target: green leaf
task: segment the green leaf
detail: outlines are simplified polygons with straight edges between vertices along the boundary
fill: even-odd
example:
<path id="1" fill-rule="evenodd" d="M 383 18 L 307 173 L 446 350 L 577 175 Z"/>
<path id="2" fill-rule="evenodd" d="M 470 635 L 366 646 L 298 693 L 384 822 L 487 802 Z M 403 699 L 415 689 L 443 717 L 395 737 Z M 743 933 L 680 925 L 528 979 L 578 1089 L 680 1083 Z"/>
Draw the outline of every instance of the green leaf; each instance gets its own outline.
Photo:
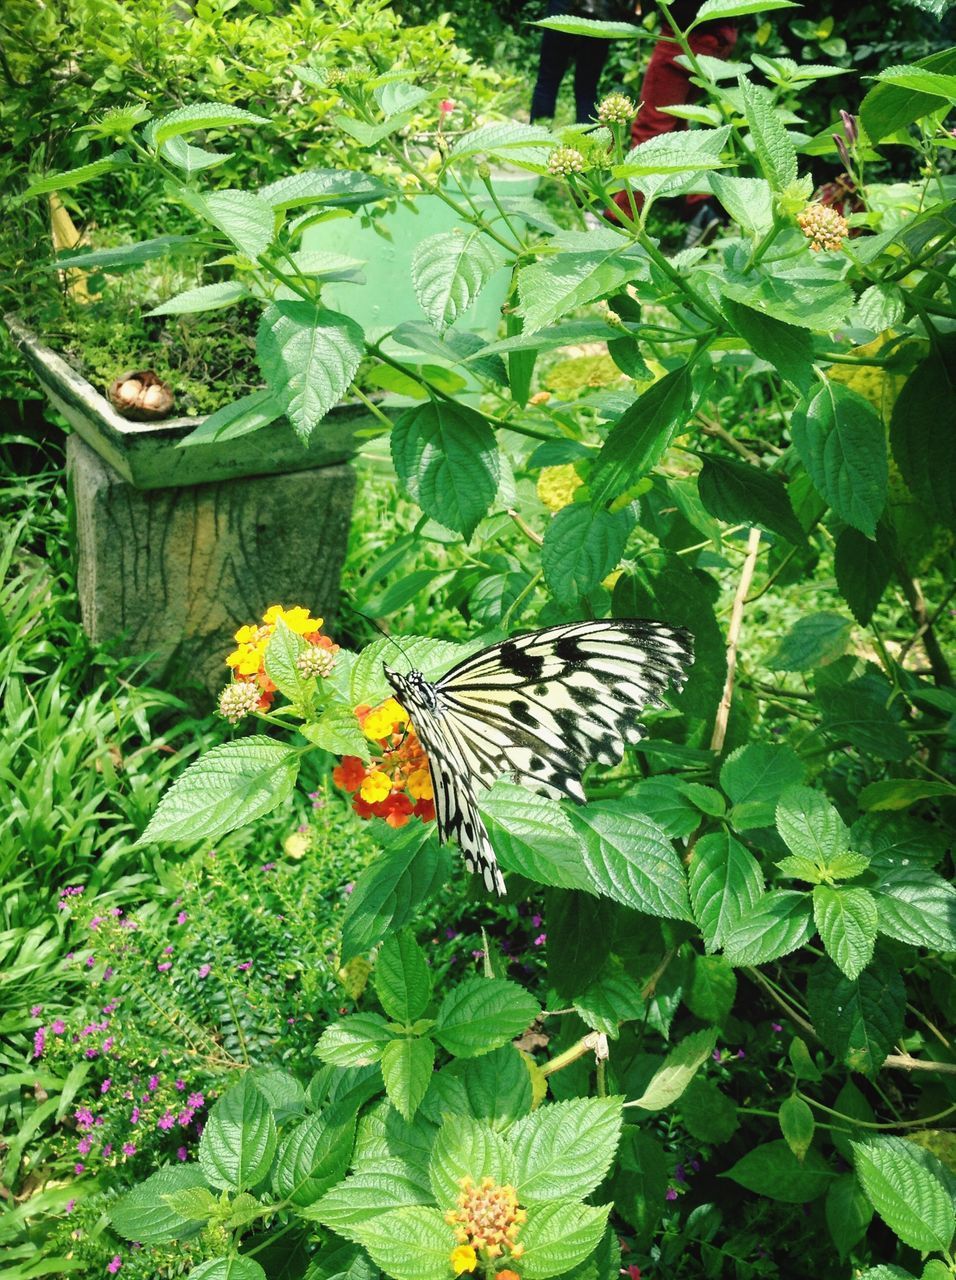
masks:
<path id="1" fill-rule="evenodd" d="M 233 158 L 235 153 L 220 152 L 188 144 L 183 136 L 177 136 L 164 143 L 160 151 L 162 158 L 183 170 L 187 177 L 192 177 L 196 173 L 221 164 Z"/>
<path id="2" fill-rule="evenodd" d="M 214 747 L 186 770 L 164 794 L 154 815 L 137 843 L 168 843 L 217 839 L 228 832 L 250 823 L 286 803 L 291 795 L 297 777 L 300 757 L 296 750 L 264 736 L 253 735 Z"/>
<path id="3" fill-rule="evenodd" d="M 252 1258 L 231 1256 L 208 1260 L 191 1269 L 189 1273 L 190 1280 L 266 1280 L 266 1274 L 261 1265 Z"/>
<path id="4" fill-rule="evenodd" d="M 385 1047 L 395 1037 L 380 1014 L 363 1012 L 351 1015 L 328 1026 L 319 1039 L 314 1052 L 322 1061 L 339 1067 L 364 1066 L 379 1060 Z"/>
<path id="5" fill-rule="evenodd" d="M 470 1177 L 477 1186 L 483 1177 L 491 1177 L 497 1183 L 512 1181 L 511 1157 L 504 1140 L 488 1126 L 468 1116 L 458 1114 L 445 1117 L 436 1137 L 429 1166 L 429 1181 L 436 1201 L 443 1207 L 454 1205 L 461 1191 L 460 1182 L 465 1177 Z"/>
<path id="6" fill-rule="evenodd" d="M 809 902 L 805 893 L 777 890 L 764 895 L 753 907 L 743 912 L 734 927 L 724 937 L 724 951 L 728 960 L 735 966 L 749 966 L 758 965 L 792 952 L 808 940 L 814 931 Z"/>
<path id="7" fill-rule="evenodd" d="M 355 1236 L 367 1251 L 376 1265 L 394 1280 L 448 1280 L 451 1253 L 455 1243 L 452 1231 L 444 1219 L 443 1211 L 431 1206 L 405 1206 L 367 1219 L 354 1229 Z"/>
<path id="8" fill-rule="evenodd" d="M 508 1134 L 514 1153 L 513 1180 L 522 1204 L 534 1204 L 545 1201 L 585 1198 L 599 1185 L 610 1167 L 616 1153 L 621 1133 L 623 1099 L 619 1097 L 577 1098 L 540 1107 L 517 1123 Z"/>
<path id="9" fill-rule="evenodd" d="M 221 230 L 244 255 L 256 261 L 269 247 L 275 235 L 275 217 L 268 205 L 253 193 L 235 189 L 215 191 L 203 196 L 186 188 L 177 190 L 178 198 L 198 216 Z"/>
<path id="10" fill-rule="evenodd" d="M 627 1104 L 648 1111 L 658 1111 L 670 1106 L 684 1093 L 702 1064 L 710 1058 L 717 1041 L 717 1027 L 709 1027 L 686 1036 L 666 1057 L 662 1066 L 656 1070 L 642 1095 L 637 1099 Z"/>
<path id="11" fill-rule="evenodd" d="M 560 14 L 535 21 L 532 25 L 574 36 L 581 36 L 607 39 L 634 38 L 642 34 L 635 24 L 628 22 L 590 19 Z"/>
<path id="12" fill-rule="evenodd" d="M 814 1200 L 824 1194 L 834 1176 L 821 1156 L 815 1151 L 810 1150 L 802 1164 L 783 1140 L 775 1140 L 756 1147 L 743 1156 L 731 1169 L 718 1176 L 728 1178 L 756 1194 L 787 1203 L 802 1204 Z"/>
<path id="13" fill-rule="evenodd" d="M 898 810 L 907 808 L 920 800 L 941 797 L 950 798 L 956 795 L 956 786 L 948 783 L 921 779 L 908 779 L 896 778 L 869 784 L 860 792 L 859 801 L 861 809 L 869 811 Z"/>
<path id="14" fill-rule="evenodd" d="M 367 760 L 369 756 L 369 744 L 352 710 L 344 706 L 333 705 L 326 708 L 316 720 L 303 724 L 299 731 L 314 745 L 334 755 L 352 755 Z"/>
<path id="15" fill-rule="evenodd" d="M 708 952 L 720 948 L 742 919 L 760 901 L 764 886 L 763 877 L 756 859 L 743 845 L 727 832 L 716 832 L 705 835 L 695 844 L 689 868 L 690 901 Z"/>
<path id="16" fill-rule="evenodd" d="M 279 1197 L 290 1200 L 297 1208 L 308 1208 L 342 1179 L 348 1168 L 355 1137 L 355 1113 L 333 1108 L 327 1112 L 309 1116 L 286 1134 L 279 1146 L 272 1172 L 272 1186 Z"/>
<path id="17" fill-rule="evenodd" d="M 436 330 L 441 334 L 470 308 L 486 284 L 503 264 L 503 255 L 479 228 L 461 228 L 427 237 L 418 244 L 411 261 L 412 282 L 419 304 Z"/>
<path id="18" fill-rule="evenodd" d="M 364 350 L 364 335 L 360 326 L 346 315 L 326 309 L 315 303 L 297 300 L 274 302 L 263 312 L 257 334 L 257 358 L 264 378 L 274 399 L 288 416 L 300 438 L 307 442 L 315 426 L 346 393 L 356 372 Z"/>
<path id="19" fill-rule="evenodd" d="M 687 920 L 691 916 L 685 873 L 680 857 L 659 827 L 642 813 L 631 798 L 592 804 L 571 814 L 573 824 L 584 837 L 584 865 L 593 891 L 640 911 L 660 917 Z"/>
<path id="20" fill-rule="evenodd" d="M 956 435 L 956 394 L 952 376 L 940 357 L 933 353 L 917 367 L 905 383 L 893 407 L 890 430 L 892 452 L 908 487 L 931 518 L 951 528 L 956 527 L 956 468 L 946 462 L 952 458 L 952 442 Z"/>
<path id="21" fill-rule="evenodd" d="M 230 104 L 206 103 L 197 103 L 182 107 L 153 122 L 146 132 L 151 146 L 157 151 L 171 138 L 193 131 L 227 127 L 231 125 L 258 124 L 270 123 L 267 119 Z"/>
<path id="22" fill-rule="evenodd" d="M 902 1032 L 906 998 L 904 985 L 898 972 L 878 955 L 871 964 L 854 980 L 848 978 L 829 961 L 820 961 L 810 972 L 807 984 L 807 999 L 814 1025 L 825 1046 L 840 1060 L 853 1070 L 869 1076 L 875 1075 Z"/>
<path id="23" fill-rule="evenodd" d="M 355 663 L 351 673 L 349 699 L 353 706 L 363 703 L 373 705 L 394 695 L 383 671 L 383 666 L 393 665 L 400 654 L 416 670 L 420 671 L 427 679 L 434 681 L 449 668 L 476 651 L 475 644 L 466 645 L 437 640 L 432 637 L 412 635 L 400 637 L 400 649 L 395 639 L 383 637 L 364 647 Z"/>
<path id="24" fill-rule="evenodd" d="M 693 975 L 689 989 L 684 994 L 684 1001 L 694 1015 L 708 1024 L 721 1025 L 725 1022 L 733 1006 L 737 990 L 737 978 L 732 968 L 723 956 L 695 954 L 693 961 Z"/>
<path id="25" fill-rule="evenodd" d="M 868 625 L 893 573 L 894 565 L 887 534 L 882 525 L 877 528 L 875 540 L 871 540 L 852 527 L 843 529 L 837 538 L 835 550 L 835 569 L 837 584 L 855 619 L 863 626 Z"/>
<path id="26" fill-rule="evenodd" d="M 642 811 L 657 824 L 668 837 L 684 839 L 691 835 L 697 828 L 700 822 L 700 810 L 691 799 L 687 784 L 675 775 L 660 775 L 645 778 L 634 787 L 631 793 L 638 802 Z"/>
<path id="27" fill-rule="evenodd" d="M 457 1057 L 472 1058 L 497 1048 L 524 1032 L 540 1011 L 536 999 L 516 984 L 506 979 L 473 977 L 460 983 L 448 992 L 438 1010 L 434 1032 L 435 1037 L 447 1051 Z"/>
<path id="28" fill-rule="evenodd" d="M 420 907 L 450 876 L 450 854 L 428 837 L 427 829 L 411 825 L 398 834 L 400 838 L 361 873 L 356 882 L 342 925 L 341 959 L 344 964 L 354 957 L 368 951 L 392 930 L 397 930 L 416 918 Z"/>
<path id="29" fill-rule="evenodd" d="M 809 389 L 813 375 L 813 343 L 808 330 L 784 322 L 726 296 L 722 303 L 722 310 L 733 327 L 759 358 L 774 366 L 778 373 L 799 392 L 804 393 Z"/>
<path id="30" fill-rule="evenodd" d="M 777 801 L 787 788 L 803 781 L 805 767 L 797 755 L 787 746 L 764 743 L 750 743 L 730 753 L 721 768 L 720 777 L 721 785 L 733 804 L 730 816 L 734 828 L 740 831 L 774 825 Z"/>
<path id="31" fill-rule="evenodd" d="M 235 439 L 269 425 L 283 415 L 283 409 L 272 397 L 270 391 L 263 389 L 227 404 L 207 417 L 203 422 L 185 437 L 177 442 L 176 447 L 186 448 L 215 441 L 221 442 Z"/>
<path id="32" fill-rule="evenodd" d="M 760 0 L 703 0 L 692 23 L 685 29 L 689 31 L 704 21 L 714 21 L 752 14 L 762 14 L 778 9 L 800 7 L 795 0 L 770 0 L 766 4 Z"/>
<path id="33" fill-rule="evenodd" d="M 600 1243 L 612 1205 L 594 1206 L 584 1205 L 576 1201 L 554 1200 L 530 1207 L 527 1221 L 522 1227 L 520 1239 L 524 1249 L 521 1260 L 522 1276 L 527 1280 L 545 1280 L 549 1277 L 562 1275 L 585 1260 Z"/>
<path id="34" fill-rule="evenodd" d="M 911 754 L 911 745 L 898 716 L 886 705 L 893 692 L 888 683 L 882 680 L 874 686 L 872 681 L 864 677 L 845 684 L 827 688 L 821 700 L 824 710 L 823 731 L 839 740 L 846 739 L 861 751 L 883 760 L 904 760 Z"/>
<path id="35" fill-rule="evenodd" d="M 797 1160 L 802 1163 L 812 1143 L 815 1127 L 813 1112 L 807 1103 L 795 1095 L 791 1095 L 781 1104 L 778 1114 L 778 1121 L 785 1141 Z"/>
<path id="36" fill-rule="evenodd" d="M 541 550 L 541 565 L 547 585 L 558 601 L 570 601 L 590 593 L 619 564 L 633 521 L 627 511 L 612 513 L 603 509 L 596 510 L 586 503 L 572 503 L 559 511 L 548 521 Z"/>
<path id="37" fill-rule="evenodd" d="M 519 162 L 529 158 L 543 164 L 546 153 L 554 146 L 554 139 L 549 129 L 543 126 L 509 121 L 484 125 L 463 135 L 452 146 L 449 156 L 457 158 L 482 154 L 491 157 L 501 156 L 505 159 L 513 159 Z"/>
<path id="38" fill-rule="evenodd" d="M 87 271 L 108 271 L 140 266 L 144 263 L 164 256 L 171 251 L 193 245 L 195 241 L 194 235 L 166 235 L 133 244 L 57 256 L 53 265 L 58 269 L 75 268 Z"/>
<path id="39" fill-rule="evenodd" d="M 273 210 L 282 211 L 303 205 L 322 205 L 334 208 L 355 208 L 384 199 L 393 193 L 378 179 L 368 174 L 346 170 L 316 167 L 290 174 L 259 189 L 257 193 Z"/>
<path id="40" fill-rule="evenodd" d="M 818 1082 L 823 1078 L 814 1061 L 804 1040 L 794 1035 L 790 1043 L 788 1053 L 797 1078 Z"/>
<path id="41" fill-rule="evenodd" d="M 298 672 L 296 661 L 307 646 L 305 639 L 288 627 L 283 618 L 278 618 L 265 655 L 265 672 L 281 693 L 291 701 L 299 701 L 302 697 L 306 679 Z"/>
<path id="42" fill-rule="evenodd" d="M 36 196 L 70 189 L 96 179 L 104 174 L 128 167 L 132 163 L 129 155 L 126 151 L 120 150 L 91 163 L 66 171 L 50 174 L 33 183 L 23 192 L 22 199 L 28 199 Z"/>
<path id="43" fill-rule="evenodd" d="M 347 1239 L 357 1239 L 356 1232 L 363 1222 L 376 1219 L 386 1211 L 409 1205 L 423 1205 L 432 1201 L 432 1193 L 424 1176 L 401 1159 L 383 1156 L 367 1169 L 360 1169 L 326 1193 L 318 1202 L 308 1208 L 302 1216 L 321 1223 Z"/>
<path id="44" fill-rule="evenodd" d="M 702 455 L 702 469 L 698 477 L 698 488 L 702 504 L 712 516 L 727 523 L 758 525 L 797 544 L 805 543 L 805 535 L 793 511 L 785 484 L 782 480 L 753 465 L 710 455 Z"/>
<path id="45" fill-rule="evenodd" d="M 548 925 L 548 978 L 563 999 L 570 1001 L 589 988 L 602 971 L 610 953 L 618 911 L 616 905 L 606 898 L 597 898 L 588 893 L 566 890 L 547 895 L 546 910 Z"/>
<path id="46" fill-rule="evenodd" d="M 376 991 L 387 1015 L 396 1021 L 407 1025 L 422 1017 L 431 995 L 432 983 L 424 952 L 408 930 L 390 934 L 383 944 L 377 956 L 374 977 Z"/>
<path id="47" fill-rule="evenodd" d="M 292 1075 L 278 1067 L 263 1066 L 252 1068 L 247 1074 L 251 1077 L 256 1087 L 266 1100 L 278 1124 L 282 1124 L 290 1119 L 301 1117 L 305 1111 L 306 1094 L 302 1084 Z"/>
<path id="48" fill-rule="evenodd" d="M 477 1059 L 457 1060 L 443 1069 L 439 1076 L 444 1084 L 449 1080 L 454 1082 L 453 1088 L 461 1090 L 460 1097 L 475 1120 L 485 1121 L 497 1130 L 504 1130 L 520 1116 L 524 1115 L 531 1109 L 532 1099 L 531 1076 L 528 1063 L 516 1047 L 509 1044 Z"/>
<path id="49" fill-rule="evenodd" d="M 828 382 L 792 416 L 791 428 L 794 445 L 815 487 L 840 518 L 872 539 L 875 535 L 877 523 L 886 503 L 888 476 L 885 428 L 879 416 L 866 399 L 839 383 Z"/>
<path id="50" fill-rule="evenodd" d="M 479 809 L 503 870 L 517 872 L 533 881 L 562 888 L 588 888 L 589 882 L 583 865 L 581 841 L 564 809 L 556 799 L 531 793 L 526 788 L 500 779 L 479 797 Z"/>
<path id="51" fill-rule="evenodd" d="M 719 1145 L 728 1141 L 739 1127 L 736 1104 L 711 1081 L 698 1076 L 693 1079 L 681 1099 L 681 1118 L 689 1133 L 699 1141 Z"/>
<path id="52" fill-rule="evenodd" d="M 381 1059 L 382 1070 L 388 1096 L 393 1106 L 408 1120 L 413 1119 L 431 1082 L 435 1058 L 434 1043 L 427 1037 L 402 1037 L 391 1041 L 385 1046 Z"/>
<path id="53" fill-rule="evenodd" d="M 209 1182 L 216 1187 L 239 1191 L 254 1187 L 269 1171 L 277 1142 L 275 1121 L 266 1101 L 250 1078 L 244 1077 L 240 1083 L 229 1088 L 212 1108 L 204 1127 L 199 1149 L 199 1163 Z"/>
<path id="54" fill-rule="evenodd" d="M 873 890 L 877 908 L 879 932 L 909 945 L 947 952 L 956 951 L 956 887 L 928 868 L 902 866 L 884 874 Z"/>
<path id="55" fill-rule="evenodd" d="M 678 430 L 686 426 L 692 412 L 692 383 L 688 366 L 683 366 L 655 382 L 625 412 L 612 429 L 591 468 L 589 483 L 591 500 L 596 505 L 607 503 L 628 490 L 657 464 Z"/>
<path id="56" fill-rule="evenodd" d="M 198 1222 L 205 1222 L 217 1215 L 221 1203 L 206 1186 L 193 1186 L 176 1191 L 163 1193 L 162 1198 L 165 1204 L 176 1214 L 182 1218 Z"/>
<path id="57" fill-rule="evenodd" d="M 542 258 L 518 271 L 519 315 L 523 320 L 523 333 L 529 335 L 564 318 L 568 313 L 585 304 L 618 292 L 640 269 L 636 261 L 620 251 L 619 242 L 612 248 L 595 248 L 588 252 L 560 253 Z"/>
<path id="58" fill-rule="evenodd" d="M 954 1227 L 953 1204 L 944 1169 L 929 1152 L 900 1137 L 880 1136 L 852 1144 L 856 1174 L 868 1199 L 887 1226 L 907 1245 L 921 1251 L 948 1251 L 952 1240 Z"/>
<path id="59" fill-rule="evenodd" d="M 176 1211 L 166 1202 L 165 1197 L 192 1188 L 204 1186 L 206 1182 L 205 1174 L 197 1163 L 190 1163 L 180 1166 L 161 1169 L 123 1195 L 109 1207 L 109 1219 L 113 1227 L 123 1238 L 148 1244 L 172 1241 L 195 1233 L 198 1229 L 197 1223 Z"/>
<path id="60" fill-rule="evenodd" d="M 800 618 L 783 638 L 776 652 L 766 661 L 769 670 L 796 671 L 806 671 L 829 664 L 844 654 L 850 636 L 852 622 L 842 615 L 823 610 Z"/>
<path id="61" fill-rule="evenodd" d="M 643 1019 L 645 1004 L 640 984 L 627 973 L 622 963 L 612 956 L 606 962 L 597 976 L 573 1001 L 574 1009 L 590 1028 L 601 1032 L 613 1039 L 618 1038 L 622 1022 Z"/>
<path id="62" fill-rule="evenodd" d="M 838 1176 L 831 1184 L 827 1192 L 825 1204 L 825 1215 L 828 1228 L 841 1259 L 846 1258 L 865 1235 L 873 1214 L 873 1210 L 861 1188 L 857 1179 L 852 1173 Z"/>
<path id="63" fill-rule="evenodd" d="M 866 95 L 860 107 L 861 119 L 869 139 L 875 144 L 924 116 L 940 109 L 941 105 L 938 95 L 916 92 L 890 81 L 875 85 Z M 956 53 L 951 49 L 945 49 L 911 65 L 910 70 L 927 70 L 944 74 L 956 73 Z"/>
<path id="64" fill-rule="evenodd" d="M 775 192 L 781 192 L 797 179 L 797 162 L 794 147 L 779 117 L 778 108 L 770 91 L 762 87 L 753 85 L 741 75 L 739 83 L 744 109 L 756 157 L 763 175 Z"/>
<path id="65" fill-rule="evenodd" d="M 413 499 L 425 513 L 443 525 L 470 538 L 482 517 L 488 512 L 497 492 L 500 474 L 498 449 L 493 431 L 482 415 L 469 407 L 445 401 L 431 401 L 406 411 L 396 422 L 391 434 L 391 452 L 396 471 Z"/>
<path id="66" fill-rule="evenodd" d="M 922 94 L 945 99 L 952 103 L 956 103 L 956 75 L 948 75 L 915 67 L 903 66 L 894 66 L 883 70 L 874 77 L 876 80 Z"/>
<path id="67" fill-rule="evenodd" d="M 223 281 L 183 291 L 145 314 L 150 315 L 191 314 L 224 308 L 232 305 L 241 299 L 249 296 L 249 291 L 240 281 Z"/>
<path id="68" fill-rule="evenodd" d="M 415 117 L 413 108 L 391 116 L 382 123 L 374 125 L 339 112 L 330 117 L 332 123 L 357 141 L 361 146 L 369 148 L 374 147 L 385 138 L 402 129 Z"/>
<path id="69" fill-rule="evenodd" d="M 857 311 L 861 324 L 877 334 L 896 326 L 904 316 L 906 304 L 904 295 L 899 286 L 892 284 L 873 284 L 863 291 L 858 300 Z"/>
<path id="70" fill-rule="evenodd" d="M 768 182 L 762 179 L 736 177 L 714 172 L 707 176 L 712 191 L 731 218 L 749 235 L 755 239 L 764 235 L 773 226 L 773 194 Z"/>
<path id="71" fill-rule="evenodd" d="M 777 806 L 776 823 L 779 834 L 793 854 L 808 859 L 820 870 L 825 870 L 835 856 L 844 853 L 849 847 L 849 832 L 835 808 L 820 791 L 804 786 L 794 786 L 784 792 Z"/>

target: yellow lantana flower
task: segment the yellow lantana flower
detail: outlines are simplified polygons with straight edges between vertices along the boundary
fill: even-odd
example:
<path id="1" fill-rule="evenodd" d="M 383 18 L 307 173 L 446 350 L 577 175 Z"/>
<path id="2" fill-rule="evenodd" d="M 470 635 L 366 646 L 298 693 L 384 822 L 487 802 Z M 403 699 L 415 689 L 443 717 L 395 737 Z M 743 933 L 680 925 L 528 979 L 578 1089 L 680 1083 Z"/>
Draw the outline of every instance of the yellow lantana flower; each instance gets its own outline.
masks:
<path id="1" fill-rule="evenodd" d="M 311 617 L 309 611 L 300 605 L 287 609 L 280 605 L 274 605 L 269 607 L 263 617 L 263 622 L 272 627 L 280 617 L 293 633 L 305 635 L 321 630 L 324 619 Z"/>
<path id="2" fill-rule="evenodd" d="M 558 512 L 573 501 L 575 490 L 583 484 L 572 463 L 542 468 L 536 486 L 538 497 L 552 513 Z"/>
<path id="3" fill-rule="evenodd" d="M 364 717 L 363 730 L 367 738 L 372 741 L 378 741 L 389 736 L 399 727 L 407 723 L 408 715 L 395 698 L 389 698 L 378 707 L 373 709 Z"/>
<path id="4" fill-rule="evenodd" d="M 430 773 L 427 768 L 422 768 L 413 771 L 407 778 L 406 789 L 413 798 L 417 800 L 422 799 L 431 800 L 434 796 Z"/>
<path id="5" fill-rule="evenodd" d="M 456 1276 L 473 1271 L 477 1265 L 477 1255 L 475 1249 L 470 1246 L 458 1246 L 451 1252 L 450 1259 L 453 1271 Z"/>
<path id="6" fill-rule="evenodd" d="M 390 793 L 392 789 L 391 780 L 382 772 L 376 770 L 369 773 L 361 783 L 360 792 L 362 799 L 371 804 L 377 803 L 384 800 Z"/>

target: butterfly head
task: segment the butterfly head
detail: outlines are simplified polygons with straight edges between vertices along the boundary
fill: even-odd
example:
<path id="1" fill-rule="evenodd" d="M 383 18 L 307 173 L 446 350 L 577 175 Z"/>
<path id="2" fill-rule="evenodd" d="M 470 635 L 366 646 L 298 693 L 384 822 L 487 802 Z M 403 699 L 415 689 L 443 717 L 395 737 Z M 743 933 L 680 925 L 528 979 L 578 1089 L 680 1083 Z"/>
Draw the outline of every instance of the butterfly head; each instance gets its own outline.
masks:
<path id="1" fill-rule="evenodd" d="M 411 711 L 417 706 L 423 706 L 429 710 L 434 711 L 437 705 L 437 696 L 435 686 L 424 677 L 421 672 L 414 670 L 404 674 L 384 665 L 384 673 L 398 699 L 407 710 Z"/>

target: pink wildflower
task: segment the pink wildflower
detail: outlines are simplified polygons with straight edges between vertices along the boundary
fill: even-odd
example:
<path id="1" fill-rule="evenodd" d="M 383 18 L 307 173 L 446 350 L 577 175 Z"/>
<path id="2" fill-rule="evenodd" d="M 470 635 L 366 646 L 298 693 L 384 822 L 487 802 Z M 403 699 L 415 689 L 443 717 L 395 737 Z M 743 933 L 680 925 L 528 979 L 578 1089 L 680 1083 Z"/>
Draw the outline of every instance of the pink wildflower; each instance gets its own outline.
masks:
<path id="1" fill-rule="evenodd" d="M 136 1146 L 131 1142 L 125 1142 L 122 1147 L 122 1154 L 127 1157 L 132 1157 L 136 1152 Z"/>

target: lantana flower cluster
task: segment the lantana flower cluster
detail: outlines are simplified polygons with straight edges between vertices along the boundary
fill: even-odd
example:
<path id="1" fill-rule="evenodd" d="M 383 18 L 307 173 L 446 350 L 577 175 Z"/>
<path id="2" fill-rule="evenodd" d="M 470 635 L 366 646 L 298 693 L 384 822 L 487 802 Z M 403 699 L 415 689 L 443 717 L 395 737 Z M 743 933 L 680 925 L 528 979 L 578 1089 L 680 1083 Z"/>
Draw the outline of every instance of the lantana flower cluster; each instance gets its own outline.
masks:
<path id="1" fill-rule="evenodd" d="M 393 697 L 373 708 L 365 705 L 357 707 L 355 713 L 366 737 L 380 749 L 368 764 L 358 756 L 345 756 L 333 772 L 333 781 L 340 787 L 353 795 L 353 809 L 361 818 L 381 817 L 392 827 L 403 827 L 413 815 L 430 822 L 435 816 L 434 798 L 427 757 L 404 709 Z"/>
<path id="2" fill-rule="evenodd" d="M 304 639 L 310 647 L 302 656 L 300 667 L 304 675 L 328 676 L 340 647 L 321 631 L 324 619 L 311 616 L 310 610 L 301 606 L 287 607 L 272 604 L 264 613 L 261 624 L 241 626 L 235 633 L 236 648 L 226 657 L 226 663 L 232 670 L 235 683 L 224 688 L 219 701 L 220 713 L 234 723 L 253 710 L 268 711 L 275 697 L 276 687 L 266 672 L 265 661 L 267 650 L 277 623 L 281 619 L 290 630 Z"/>
<path id="3" fill-rule="evenodd" d="M 466 1176 L 459 1181 L 460 1192 L 456 1207 L 445 1212 L 445 1220 L 453 1229 L 457 1243 L 450 1256 L 452 1268 L 456 1275 L 473 1271 L 479 1262 L 504 1258 L 519 1259 L 525 1249 L 517 1238 L 521 1228 L 527 1219 L 527 1214 L 518 1204 L 517 1193 L 512 1185 L 498 1185 L 493 1178 L 485 1176 L 477 1186 L 471 1177 Z"/>

